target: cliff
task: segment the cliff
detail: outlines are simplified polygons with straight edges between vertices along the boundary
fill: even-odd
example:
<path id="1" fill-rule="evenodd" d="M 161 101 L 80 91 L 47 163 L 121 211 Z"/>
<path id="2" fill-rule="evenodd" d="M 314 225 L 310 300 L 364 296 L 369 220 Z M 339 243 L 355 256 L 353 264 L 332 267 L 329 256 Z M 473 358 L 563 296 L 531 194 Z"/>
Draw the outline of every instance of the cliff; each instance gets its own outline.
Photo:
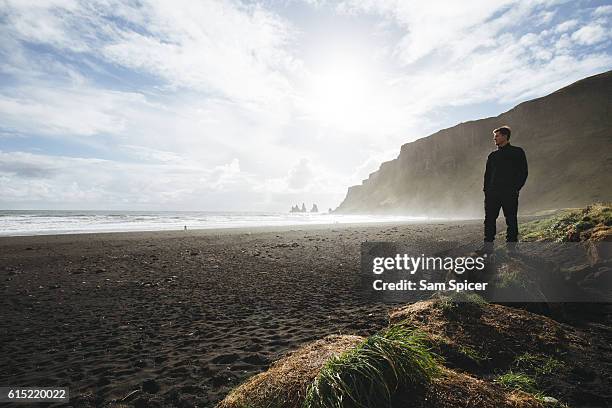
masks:
<path id="1" fill-rule="evenodd" d="M 544 97 L 525 102 L 498 116 L 462 123 L 402 146 L 399 156 L 395 159 L 384 163 L 360 185 L 350 187 L 344 200 L 335 211 L 341 213 L 391 213 L 415 215 L 468 217 L 481 215 L 483 203 L 482 189 L 484 168 L 487 156 L 495 147 L 492 141 L 492 129 L 505 124 L 512 128 L 511 143 L 524 148 L 529 164 L 529 177 L 520 195 L 520 211 L 525 214 L 554 208 L 583 206 L 594 201 L 611 201 L 612 194 L 612 70 L 579 81 Z"/>

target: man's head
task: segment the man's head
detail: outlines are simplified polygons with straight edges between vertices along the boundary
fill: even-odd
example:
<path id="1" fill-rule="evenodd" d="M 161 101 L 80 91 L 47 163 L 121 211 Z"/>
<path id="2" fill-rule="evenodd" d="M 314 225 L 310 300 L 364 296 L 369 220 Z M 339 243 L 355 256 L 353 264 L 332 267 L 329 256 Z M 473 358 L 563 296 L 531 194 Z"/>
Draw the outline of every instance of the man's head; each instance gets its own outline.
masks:
<path id="1" fill-rule="evenodd" d="M 502 126 L 493 130 L 493 138 L 496 145 L 496 146 L 501 147 L 505 146 L 509 141 L 511 133 L 511 130 L 509 126 Z"/>

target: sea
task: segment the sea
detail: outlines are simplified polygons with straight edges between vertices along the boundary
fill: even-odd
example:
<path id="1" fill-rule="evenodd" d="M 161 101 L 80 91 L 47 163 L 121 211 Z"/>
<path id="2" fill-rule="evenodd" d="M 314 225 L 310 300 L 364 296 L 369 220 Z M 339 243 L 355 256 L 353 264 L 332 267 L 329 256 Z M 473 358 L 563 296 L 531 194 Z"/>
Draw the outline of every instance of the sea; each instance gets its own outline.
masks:
<path id="1" fill-rule="evenodd" d="M 22 236 L 89 233 L 141 231 L 159 231 L 182 230 L 210 229 L 252 227 L 262 227 L 362 223 L 419 221 L 428 220 L 424 217 L 364 215 L 350 215 L 327 213 L 291 213 L 269 212 L 225 212 L 195 211 L 103 211 L 49 210 L 0 210 L 0 236 Z"/>

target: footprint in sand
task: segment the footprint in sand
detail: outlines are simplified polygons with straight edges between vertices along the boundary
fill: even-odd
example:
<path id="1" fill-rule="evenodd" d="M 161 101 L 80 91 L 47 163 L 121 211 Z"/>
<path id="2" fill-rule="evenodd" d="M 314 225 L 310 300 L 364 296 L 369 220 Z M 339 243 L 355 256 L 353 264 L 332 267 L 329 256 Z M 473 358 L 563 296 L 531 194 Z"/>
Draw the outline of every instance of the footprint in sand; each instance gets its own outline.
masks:
<path id="1" fill-rule="evenodd" d="M 234 362 L 239 358 L 238 354 L 232 353 L 230 354 L 223 354 L 213 358 L 210 363 L 217 364 L 230 364 Z"/>
<path id="2" fill-rule="evenodd" d="M 251 354 L 246 357 L 242 358 L 242 361 L 249 364 L 258 366 L 261 365 L 267 365 L 269 364 L 269 360 L 264 356 L 260 354 Z"/>
<path id="3" fill-rule="evenodd" d="M 254 352 L 260 351 L 264 348 L 259 344 L 253 344 L 248 346 L 244 349 L 245 351 Z"/>

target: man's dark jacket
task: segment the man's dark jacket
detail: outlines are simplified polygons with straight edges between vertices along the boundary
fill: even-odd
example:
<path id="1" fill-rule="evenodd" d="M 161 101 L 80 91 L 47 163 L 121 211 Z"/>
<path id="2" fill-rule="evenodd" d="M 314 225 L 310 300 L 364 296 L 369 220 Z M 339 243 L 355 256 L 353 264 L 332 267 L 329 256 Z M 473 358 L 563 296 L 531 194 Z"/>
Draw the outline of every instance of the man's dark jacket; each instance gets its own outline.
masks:
<path id="1" fill-rule="evenodd" d="M 490 153 L 487 160 L 484 178 L 484 186 L 483 190 L 488 193 L 496 193 L 517 192 L 522 188 L 526 181 L 528 174 L 527 160 L 523 149 L 518 147 L 508 144 Z"/>

